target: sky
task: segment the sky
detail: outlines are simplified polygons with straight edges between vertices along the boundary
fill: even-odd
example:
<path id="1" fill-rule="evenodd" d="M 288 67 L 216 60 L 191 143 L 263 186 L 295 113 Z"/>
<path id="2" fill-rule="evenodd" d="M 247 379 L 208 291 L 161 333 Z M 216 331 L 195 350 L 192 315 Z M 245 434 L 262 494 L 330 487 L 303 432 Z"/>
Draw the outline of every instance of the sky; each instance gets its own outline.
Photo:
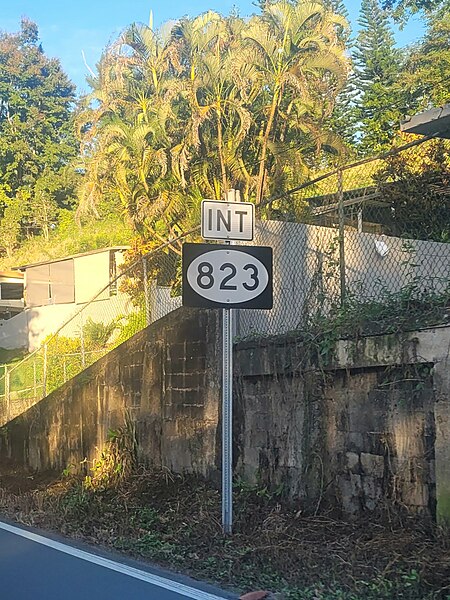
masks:
<path id="1" fill-rule="evenodd" d="M 0 0 L 0 30 L 11 32 L 19 30 L 21 17 L 26 16 L 37 23 L 44 50 L 48 56 L 59 58 L 65 71 L 76 85 L 80 93 L 90 90 L 84 79 L 88 73 L 83 57 L 83 51 L 88 65 L 94 69 L 104 47 L 120 33 L 125 27 L 133 22 L 148 22 L 152 10 L 156 27 L 165 21 L 179 18 L 184 15 L 195 16 L 209 9 L 228 14 L 234 6 L 243 17 L 257 10 L 251 0 L 192 0 L 185 2 L 178 0 L 23 0 Z M 402 46 L 418 39 L 423 32 L 423 25 L 417 17 L 403 31 L 396 34 L 397 43 Z M 357 27 L 357 21 L 360 4 L 359 0 L 345 0 L 353 28 Z"/>

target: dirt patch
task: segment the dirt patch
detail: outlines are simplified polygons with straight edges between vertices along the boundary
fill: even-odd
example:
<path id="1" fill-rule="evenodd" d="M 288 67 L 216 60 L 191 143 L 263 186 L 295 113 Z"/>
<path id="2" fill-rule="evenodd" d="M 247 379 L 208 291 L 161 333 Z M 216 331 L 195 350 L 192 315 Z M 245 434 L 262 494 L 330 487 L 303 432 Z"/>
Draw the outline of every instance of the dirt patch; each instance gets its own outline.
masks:
<path id="1" fill-rule="evenodd" d="M 19 470 L 10 469 L 8 472 L 0 474 L 0 488 L 12 494 L 18 495 L 24 493 L 35 491 L 40 489 L 45 490 L 60 479 L 60 473 L 50 472 L 44 472 L 35 474 L 25 475 Z"/>
<path id="2" fill-rule="evenodd" d="M 266 490 L 239 486 L 234 490 L 235 524 L 232 538 L 223 537 L 220 524 L 220 493 L 200 478 L 176 476 L 167 471 L 157 473 L 139 472 L 114 489 L 88 490 L 77 478 L 63 479 L 45 487 L 41 485 L 20 494 L 3 488 L 0 494 L 0 512 L 27 524 L 61 532 L 66 535 L 110 547 L 132 556 L 153 561 L 243 591 L 262 588 L 282 592 L 282 598 L 320 600 L 398 599 L 450 599 L 450 541 L 447 533 L 435 526 L 390 509 L 376 520 L 349 522 L 333 518 L 331 513 L 305 517 L 298 507 L 286 504 Z"/>

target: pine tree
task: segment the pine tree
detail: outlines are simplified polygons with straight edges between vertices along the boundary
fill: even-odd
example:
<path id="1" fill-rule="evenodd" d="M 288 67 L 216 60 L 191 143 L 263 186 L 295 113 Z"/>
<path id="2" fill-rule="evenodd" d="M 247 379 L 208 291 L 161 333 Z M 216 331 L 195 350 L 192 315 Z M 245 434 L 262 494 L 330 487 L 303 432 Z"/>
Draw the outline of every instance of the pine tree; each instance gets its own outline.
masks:
<path id="1" fill-rule="evenodd" d="M 362 0 L 359 22 L 361 29 L 357 37 L 354 58 L 358 80 L 359 94 L 358 102 L 360 149 L 364 154 L 379 152 L 389 148 L 402 116 L 401 102 L 402 98 L 396 83 L 401 69 L 402 53 L 395 45 L 394 38 L 387 14 L 381 9 L 378 0 Z"/>
<path id="2" fill-rule="evenodd" d="M 399 86 L 407 99 L 408 113 L 413 114 L 433 107 L 437 107 L 450 102 L 450 90 L 449 86 L 450 74 L 450 50 L 448 41 L 450 36 L 450 7 L 448 6 L 429 15 L 427 21 L 428 27 L 423 39 L 411 49 L 402 75 L 399 82 Z"/>
<path id="3" fill-rule="evenodd" d="M 344 141 L 351 151 L 356 142 L 357 124 L 357 114 L 356 105 L 358 93 L 356 82 L 354 69 L 352 68 L 345 86 L 337 96 L 335 106 L 329 125 L 333 131 L 337 133 Z M 342 0 L 326 0 L 324 3 L 331 11 L 342 16 L 349 22 L 349 14 L 347 8 Z M 349 28 L 340 30 L 339 34 L 340 40 L 348 49 L 351 45 L 351 30 Z"/>
<path id="4" fill-rule="evenodd" d="M 336 105 L 331 117 L 330 128 L 341 137 L 350 151 L 354 150 L 357 145 L 358 125 L 358 117 L 359 113 L 357 105 L 358 101 L 358 92 L 356 75 L 353 69 L 349 75 L 347 83 L 343 89 L 338 95 L 336 99 Z"/>
<path id="5" fill-rule="evenodd" d="M 401 24 L 405 24 L 408 19 L 413 15 L 421 11 L 429 15 L 433 15 L 437 10 L 446 5 L 447 0 L 383 0 L 382 4 L 382 8 L 389 11 L 395 20 Z"/>
<path id="6" fill-rule="evenodd" d="M 21 23 L 21 30 L 15 34 L 0 33 L 0 219 L 5 220 L 10 214 L 21 215 L 22 225 L 27 219 L 34 223 L 34 200 L 37 195 L 41 198 L 49 177 L 54 180 L 76 154 L 77 148 L 72 121 L 72 114 L 75 98 L 75 88 L 64 73 L 58 60 L 48 58 L 43 52 L 36 24 L 24 18 Z M 62 188 L 63 175 L 61 185 L 57 184 L 58 194 L 66 200 L 67 195 Z M 7 249 L 0 238 L 0 249 L 11 251 L 11 241 Z M 40 206 L 40 200 L 35 207 Z"/>

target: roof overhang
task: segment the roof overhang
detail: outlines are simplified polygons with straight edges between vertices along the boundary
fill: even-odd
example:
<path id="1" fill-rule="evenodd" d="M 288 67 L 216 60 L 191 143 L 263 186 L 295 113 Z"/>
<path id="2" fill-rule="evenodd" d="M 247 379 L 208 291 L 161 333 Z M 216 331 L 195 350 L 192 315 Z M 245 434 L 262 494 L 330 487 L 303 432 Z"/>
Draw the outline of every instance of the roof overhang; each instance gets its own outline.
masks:
<path id="1" fill-rule="evenodd" d="M 20 272 L 16 271 L 8 270 L 4 270 L 6 271 L 0 271 L 0 279 L 3 280 L 13 279 L 14 280 L 23 280 L 24 276 L 24 274 Z"/>
<path id="2" fill-rule="evenodd" d="M 400 124 L 400 128 L 402 132 L 428 136 L 432 135 L 438 138 L 450 138 L 450 104 L 447 104 L 442 107 L 431 109 L 419 114 L 410 117 L 406 117 Z"/>
<path id="3" fill-rule="evenodd" d="M 118 252 L 123 252 L 130 249 L 130 246 L 115 246 L 111 247 L 103 248 L 89 251 L 83 253 L 75 254 L 59 258 L 18 266 L 12 267 L 16 271 L 22 271 L 32 267 L 40 266 L 53 263 L 56 263 L 68 260 L 76 259 L 78 258 L 111 251 Z"/>

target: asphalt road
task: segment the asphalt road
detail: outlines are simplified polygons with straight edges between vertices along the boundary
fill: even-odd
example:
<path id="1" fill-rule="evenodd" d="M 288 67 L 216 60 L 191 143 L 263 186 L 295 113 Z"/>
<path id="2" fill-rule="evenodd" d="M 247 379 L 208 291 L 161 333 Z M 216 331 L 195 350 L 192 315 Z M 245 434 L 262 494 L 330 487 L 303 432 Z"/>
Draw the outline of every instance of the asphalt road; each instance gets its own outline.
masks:
<path id="1" fill-rule="evenodd" d="M 234 597 L 213 588 L 201 589 L 186 577 L 181 581 L 168 578 L 166 572 L 145 570 L 141 564 L 118 561 L 116 556 L 112 559 L 108 556 L 91 553 L 89 549 L 72 546 L 60 541 L 0 521 L 0 600 L 177 600 L 220 600 Z"/>

